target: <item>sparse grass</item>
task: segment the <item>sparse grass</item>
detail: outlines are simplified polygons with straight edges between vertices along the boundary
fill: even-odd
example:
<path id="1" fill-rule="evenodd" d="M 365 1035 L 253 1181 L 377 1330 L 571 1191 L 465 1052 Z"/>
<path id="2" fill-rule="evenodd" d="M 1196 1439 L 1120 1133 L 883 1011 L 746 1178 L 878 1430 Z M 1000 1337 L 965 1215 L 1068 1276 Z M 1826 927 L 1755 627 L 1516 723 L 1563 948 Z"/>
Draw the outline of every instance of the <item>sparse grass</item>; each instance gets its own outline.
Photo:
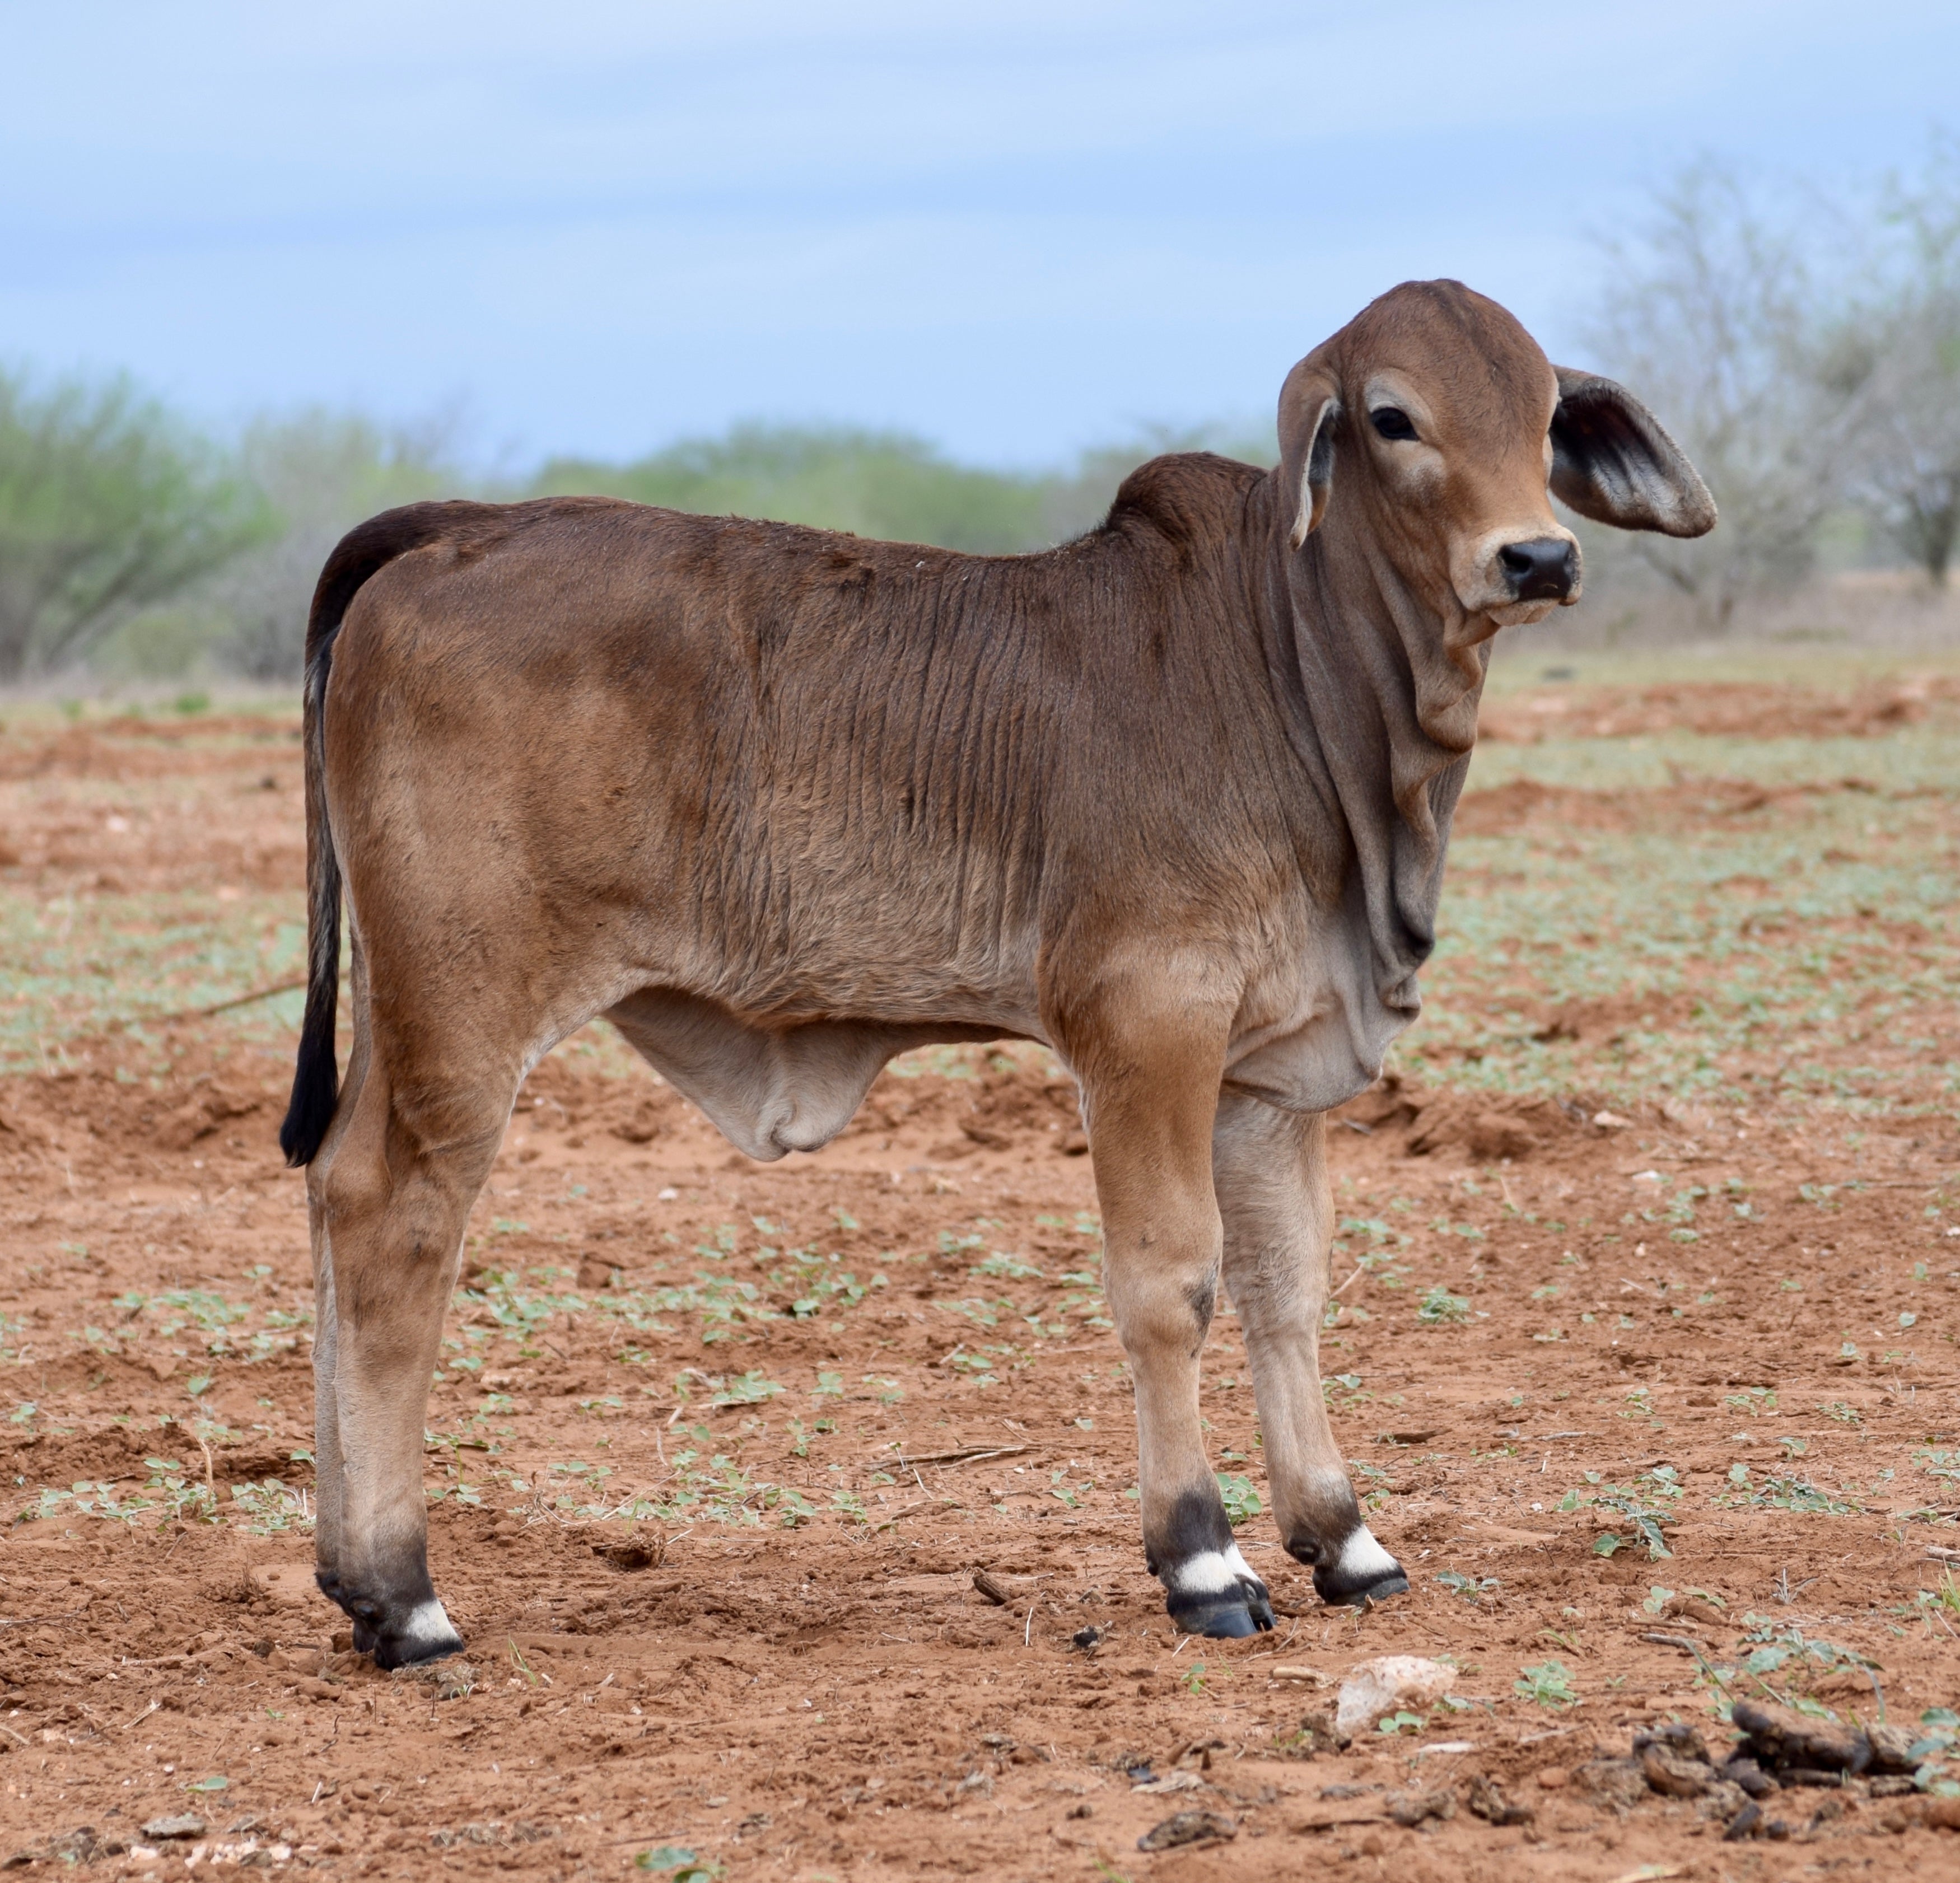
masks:
<path id="1" fill-rule="evenodd" d="M 1678 791 L 1691 809 L 1628 831 L 1577 826 L 1455 837 L 1421 1025 L 1397 1047 L 1396 1063 L 1420 1079 L 1496 1091 L 1551 1096 L 1580 1090 L 1627 1107 L 1666 1095 L 1758 1104 L 1785 1096 L 1850 1113 L 1898 1112 L 1937 1103 L 1960 1082 L 1960 1070 L 1926 1052 L 1931 1035 L 1918 1014 L 1949 1007 L 1960 960 L 1950 819 L 1960 740 L 1946 731 L 1916 727 L 1877 740 L 1707 738 L 1689 734 L 1479 746 L 1472 768 L 1472 792 L 1519 779 L 1597 791 Z M 1541 1037 L 1549 1007 L 1605 997 L 1628 1007 L 1624 1021 L 1578 1039 Z M 1790 794 L 1747 810 L 1711 781 L 1739 780 Z"/>

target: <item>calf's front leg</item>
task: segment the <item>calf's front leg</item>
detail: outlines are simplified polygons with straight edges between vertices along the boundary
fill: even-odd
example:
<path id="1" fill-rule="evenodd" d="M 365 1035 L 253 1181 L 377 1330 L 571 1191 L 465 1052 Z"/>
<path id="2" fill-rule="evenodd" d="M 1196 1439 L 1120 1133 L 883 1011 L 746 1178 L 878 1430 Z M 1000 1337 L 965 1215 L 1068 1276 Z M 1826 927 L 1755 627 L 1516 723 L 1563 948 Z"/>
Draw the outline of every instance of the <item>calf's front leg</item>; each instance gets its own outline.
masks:
<path id="1" fill-rule="evenodd" d="M 1220 1275 L 1221 1227 L 1212 1191 L 1210 1143 L 1222 1049 L 1208 1039 L 1180 1036 L 1176 1019 L 1168 1017 L 1133 1033 L 1130 1048 L 1106 1039 L 1077 1058 L 1104 1229 L 1106 1293 L 1134 1377 L 1138 1426 L 1139 1495 L 1147 1567 L 1165 1586 L 1169 1614 L 1185 1632 L 1223 1637 L 1245 1637 L 1274 1625 L 1268 1591 L 1238 1551 L 1205 1448 L 1199 1408 L 1199 1357 L 1213 1317 Z"/>
<path id="2" fill-rule="evenodd" d="M 1332 1211 L 1322 1114 L 1290 1114 L 1248 1096 L 1227 1090 L 1220 1100 L 1212 1143 L 1214 1182 L 1223 1221 L 1225 1283 L 1239 1316 L 1253 1379 L 1268 1479 L 1283 1542 L 1294 1558 L 1312 1567 L 1316 1590 L 1328 1603 L 1363 1605 L 1408 1589 L 1402 1568 L 1375 1538 L 1363 1521 L 1325 1411 L 1318 1360 L 1318 1341 L 1327 1298 Z"/>

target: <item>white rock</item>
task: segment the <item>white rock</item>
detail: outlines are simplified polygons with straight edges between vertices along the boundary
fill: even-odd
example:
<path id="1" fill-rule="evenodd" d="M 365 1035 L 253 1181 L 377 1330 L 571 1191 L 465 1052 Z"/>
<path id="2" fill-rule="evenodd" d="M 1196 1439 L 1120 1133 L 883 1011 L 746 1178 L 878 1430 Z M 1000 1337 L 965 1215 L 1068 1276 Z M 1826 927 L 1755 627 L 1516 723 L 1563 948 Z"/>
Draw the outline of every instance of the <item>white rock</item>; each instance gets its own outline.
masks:
<path id="1" fill-rule="evenodd" d="M 1452 1689 L 1456 1679 L 1456 1669 L 1436 1661 L 1418 1656 L 1392 1656 L 1362 1662 L 1350 1671 L 1340 1688 L 1336 1716 L 1336 1729 L 1344 1735 L 1357 1735 L 1370 1729 L 1382 1717 L 1401 1710 L 1414 1710 L 1434 1703 Z"/>

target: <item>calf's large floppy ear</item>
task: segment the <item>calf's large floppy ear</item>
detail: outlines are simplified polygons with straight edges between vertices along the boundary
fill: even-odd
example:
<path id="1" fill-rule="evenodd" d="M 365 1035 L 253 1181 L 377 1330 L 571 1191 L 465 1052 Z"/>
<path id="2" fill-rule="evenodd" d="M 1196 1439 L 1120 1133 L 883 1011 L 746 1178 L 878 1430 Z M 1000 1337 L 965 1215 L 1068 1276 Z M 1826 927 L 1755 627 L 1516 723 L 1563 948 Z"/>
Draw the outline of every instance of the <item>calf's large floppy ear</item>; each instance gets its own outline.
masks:
<path id="1" fill-rule="evenodd" d="M 1717 515 L 1713 500 L 1696 470 L 1648 409 L 1617 383 L 1601 377 L 1556 367 L 1560 396 L 1550 430 L 1553 457 L 1548 484 L 1552 494 L 1580 515 L 1625 530 L 1653 531 L 1678 537 L 1700 537 L 1714 526 Z"/>
<path id="2" fill-rule="evenodd" d="M 1298 549 L 1323 519 L 1331 488 L 1334 464 L 1334 429 L 1341 411 L 1337 381 L 1315 354 L 1299 362 L 1289 374 L 1279 397 L 1278 421 L 1284 489 L 1296 507 L 1290 531 L 1290 545 Z"/>

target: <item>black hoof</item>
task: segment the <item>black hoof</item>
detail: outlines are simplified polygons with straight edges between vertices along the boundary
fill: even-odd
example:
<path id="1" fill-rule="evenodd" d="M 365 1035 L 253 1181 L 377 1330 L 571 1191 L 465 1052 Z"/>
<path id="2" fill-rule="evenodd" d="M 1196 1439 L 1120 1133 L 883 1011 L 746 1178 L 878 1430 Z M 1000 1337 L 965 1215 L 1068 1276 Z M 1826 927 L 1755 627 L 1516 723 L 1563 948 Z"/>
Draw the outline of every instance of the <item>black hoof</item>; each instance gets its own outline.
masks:
<path id="1" fill-rule="evenodd" d="M 395 1630 L 357 1620 L 353 1630 L 355 1649 L 371 1656 L 377 1666 L 384 1671 L 434 1661 L 462 1651 L 465 1643 L 444 1615 L 439 1625 Z"/>
<path id="2" fill-rule="evenodd" d="M 389 1602 L 357 1594 L 342 1586 L 337 1576 L 322 1570 L 316 1577 L 321 1590 L 351 1617 L 355 1650 L 371 1656 L 379 1668 L 387 1670 L 440 1659 L 461 1651 L 464 1643 L 431 1591 L 416 1598 Z"/>
<path id="3" fill-rule="evenodd" d="M 1406 1575 L 1398 1565 L 1387 1572 L 1372 1575 L 1344 1576 L 1338 1566 L 1332 1570 L 1317 1567 L 1314 1573 L 1315 1588 L 1324 1602 L 1330 1605 L 1345 1605 L 1365 1608 L 1392 1596 L 1408 1594 L 1410 1586 Z"/>
<path id="4" fill-rule="evenodd" d="M 1241 1639 L 1272 1629 L 1275 1622 L 1268 1595 L 1262 1586 L 1241 1582 L 1232 1588 L 1217 1592 L 1196 1592 L 1172 1590 L 1167 1595 L 1166 1609 L 1176 1627 L 1183 1633 L 1214 1638 Z"/>

